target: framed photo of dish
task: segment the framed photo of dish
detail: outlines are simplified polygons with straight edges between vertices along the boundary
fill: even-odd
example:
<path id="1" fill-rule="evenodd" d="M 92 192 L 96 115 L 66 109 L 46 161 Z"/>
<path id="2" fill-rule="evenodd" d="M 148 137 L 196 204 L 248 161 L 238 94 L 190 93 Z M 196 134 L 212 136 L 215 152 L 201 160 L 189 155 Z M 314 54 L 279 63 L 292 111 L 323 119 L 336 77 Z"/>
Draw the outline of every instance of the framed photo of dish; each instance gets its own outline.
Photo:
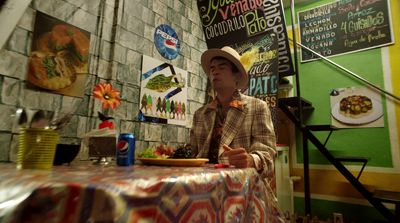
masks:
<path id="1" fill-rule="evenodd" d="M 76 27 L 45 14 L 37 11 L 33 35 L 32 45 L 29 57 L 27 80 L 30 87 L 70 96 L 83 97 L 85 88 L 86 76 L 88 72 L 88 64 L 90 44 L 90 33 L 86 31 Z"/>
<path id="2" fill-rule="evenodd" d="M 142 66 L 142 72 L 140 75 L 141 88 L 140 97 L 139 120 L 149 122 L 170 124 L 186 126 L 187 122 L 187 111 L 188 107 L 187 96 L 187 71 L 174 66 L 168 63 L 143 55 Z"/>
<path id="3" fill-rule="evenodd" d="M 384 127 L 384 113 L 380 94 L 368 87 L 349 87 L 345 88 L 333 89 L 330 94 L 331 112 L 331 119 L 332 125 L 338 128 L 361 128 L 380 127 Z"/>

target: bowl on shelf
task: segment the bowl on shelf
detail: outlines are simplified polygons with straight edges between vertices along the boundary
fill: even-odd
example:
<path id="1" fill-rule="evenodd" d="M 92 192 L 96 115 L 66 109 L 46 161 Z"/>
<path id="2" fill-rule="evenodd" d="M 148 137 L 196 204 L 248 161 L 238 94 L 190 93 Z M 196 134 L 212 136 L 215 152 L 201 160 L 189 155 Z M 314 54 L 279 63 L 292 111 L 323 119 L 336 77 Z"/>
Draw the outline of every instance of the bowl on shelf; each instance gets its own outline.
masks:
<path id="1" fill-rule="evenodd" d="M 68 164 L 73 161 L 79 152 L 80 148 L 80 145 L 64 144 L 57 144 L 56 151 L 54 159 L 53 165 L 61 165 L 65 163 L 69 163 Z"/>

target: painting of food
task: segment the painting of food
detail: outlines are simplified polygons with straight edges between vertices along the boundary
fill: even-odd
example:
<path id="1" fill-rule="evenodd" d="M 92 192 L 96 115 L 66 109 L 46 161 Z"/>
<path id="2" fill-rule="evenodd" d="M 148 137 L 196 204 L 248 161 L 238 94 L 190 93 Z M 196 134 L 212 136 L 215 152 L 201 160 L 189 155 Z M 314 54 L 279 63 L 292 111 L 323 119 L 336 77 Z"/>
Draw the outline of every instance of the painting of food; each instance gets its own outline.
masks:
<path id="1" fill-rule="evenodd" d="M 354 116 L 365 114 L 372 111 L 373 107 L 372 100 L 366 96 L 360 95 L 352 95 L 341 99 L 339 108 L 341 112 L 345 115 Z"/>
<path id="2" fill-rule="evenodd" d="M 39 88 L 52 91 L 62 94 L 73 96 L 83 96 L 86 76 L 88 72 L 88 63 L 90 44 L 90 33 L 42 13 L 37 11 L 31 52 L 29 58 L 28 72 L 27 77 L 28 82 Z"/>
<path id="3" fill-rule="evenodd" d="M 333 89 L 330 95 L 331 107 L 331 115 L 332 125 L 338 128 L 356 128 L 383 127 L 384 123 L 383 115 L 384 113 L 381 97 L 376 91 L 366 87 L 348 87 L 344 88 Z"/>

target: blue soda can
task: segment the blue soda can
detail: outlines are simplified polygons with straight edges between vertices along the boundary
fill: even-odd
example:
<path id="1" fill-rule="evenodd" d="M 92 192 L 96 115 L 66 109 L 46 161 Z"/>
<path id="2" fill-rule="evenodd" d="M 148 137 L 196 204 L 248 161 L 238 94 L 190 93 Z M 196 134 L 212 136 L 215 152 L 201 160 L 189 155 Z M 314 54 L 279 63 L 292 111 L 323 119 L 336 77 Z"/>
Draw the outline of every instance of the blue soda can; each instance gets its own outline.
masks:
<path id="1" fill-rule="evenodd" d="M 129 133 L 121 133 L 118 139 L 116 155 L 116 161 L 118 166 L 129 166 L 134 164 L 135 158 L 134 160 L 135 152 L 135 138 L 133 134 Z"/>

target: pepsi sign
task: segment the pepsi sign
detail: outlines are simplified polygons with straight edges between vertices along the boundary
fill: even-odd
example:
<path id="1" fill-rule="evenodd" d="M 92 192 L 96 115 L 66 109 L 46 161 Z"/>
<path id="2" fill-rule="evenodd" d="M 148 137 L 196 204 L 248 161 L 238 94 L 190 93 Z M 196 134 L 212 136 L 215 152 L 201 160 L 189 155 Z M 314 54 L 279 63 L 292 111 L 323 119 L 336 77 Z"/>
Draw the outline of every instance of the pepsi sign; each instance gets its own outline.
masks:
<path id="1" fill-rule="evenodd" d="M 181 44 L 179 39 L 175 31 L 169 26 L 165 24 L 162 24 L 155 29 L 154 38 L 155 45 L 159 53 L 165 58 L 170 60 L 175 59 L 178 55 L 180 51 Z"/>

